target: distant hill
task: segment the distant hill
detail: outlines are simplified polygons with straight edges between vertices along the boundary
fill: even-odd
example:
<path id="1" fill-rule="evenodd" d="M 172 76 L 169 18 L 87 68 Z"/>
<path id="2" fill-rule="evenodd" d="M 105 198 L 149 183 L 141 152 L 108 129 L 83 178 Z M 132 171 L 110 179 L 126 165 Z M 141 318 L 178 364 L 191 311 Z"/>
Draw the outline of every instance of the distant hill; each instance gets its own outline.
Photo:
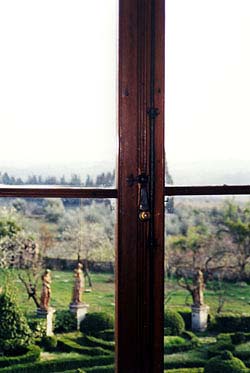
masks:
<path id="1" fill-rule="evenodd" d="M 178 184 L 182 185 L 189 184 L 205 185 L 210 184 L 250 184 L 250 161 L 235 161 L 229 160 L 223 161 L 220 160 L 216 161 L 210 161 L 177 163 L 173 164 L 169 163 L 169 171 L 173 179 L 174 184 Z"/>
<path id="2" fill-rule="evenodd" d="M 216 160 L 218 161 L 186 162 L 168 162 L 168 169 L 169 173 L 168 182 L 173 181 L 174 184 L 179 185 L 192 184 L 196 185 L 219 184 L 250 184 L 250 161 Z M 87 175 L 94 179 L 103 172 L 111 172 L 114 170 L 115 166 L 114 162 L 101 161 L 97 162 L 83 162 L 85 161 L 68 164 L 64 163 L 37 165 L 12 165 L 0 164 L 0 174 L 6 172 L 11 176 L 18 178 L 27 179 L 28 176 L 35 175 L 45 178 L 49 176 L 54 176 L 59 179 L 64 175 L 67 180 L 74 174 L 79 175 L 83 181 L 86 179 Z"/>

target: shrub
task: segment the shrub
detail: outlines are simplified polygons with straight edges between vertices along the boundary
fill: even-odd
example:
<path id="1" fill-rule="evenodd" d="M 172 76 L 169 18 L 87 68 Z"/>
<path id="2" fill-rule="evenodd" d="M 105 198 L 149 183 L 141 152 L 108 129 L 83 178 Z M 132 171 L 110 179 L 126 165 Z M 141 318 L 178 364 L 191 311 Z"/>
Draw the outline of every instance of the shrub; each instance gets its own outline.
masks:
<path id="1" fill-rule="evenodd" d="M 54 336 L 43 336 L 41 340 L 41 346 L 47 351 L 54 351 L 56 349 L 57 345 L 57 338 Z"/>
<path id="2" fill-rule="evenodd" d="M 85 319 L 81 322 L 80 326 L 80 330 L 84 333 L 90 335 L 96 335 L 97 333 L 106 329 L 110 329 L 114 328 L 114 318 L 110 315 L 104 312 L 96 312 L 94 313 L 88 313 L 85 317 Z"/>
<path id="3" fill-rule="evenodd" d="M 94 367 L 90 368 L 86 368 L 85 372 L 88 373 L 114 373 L 115 371 L 115 366 L 113 365 L 107 365 L 109 366 Z"/>
<path id="4" fill-rule="evenodd" d="M 13 294 L 8 291 L 0 294 L 0 348 L 4 353 L 5 355 L 22 354 L 25 350 L 26 347 L 30 344 L 32 340 L 31 336 L 32 334 L 26 319 L 20 310 L 17 305 Z"/>
<path id="5" fill-rule="evenodd" d="M 244 363 L 239 359 L 234 357 L 230 351 L 225 351 L 222 355 L 211 358 L 205 365 L 204 369 L 204 373 L 242 373 L 246 367 Z"/>
<path id="6" fill-rule="evenodd" d="M 0 372 L 7 373 L 7 372 L 14 373 L 37 373 L 60 372 L 64 372 L 70 370 L 81 368 L 85 371 L 85 368 L 90 367 L 106 366 L 114 363 L 114 355 L 108 355 L 106 356 L 101 356 L 89 357 L 85 356 L 73 358 L 65 358 L 58 360 L 50 360 L 32 363 L 15 365 L 11 367 L 7 367 L 0 370 Z"/>
<path id="7" fill-rule="evenodd" d="M 110 351 L 108 351 L 100 347 L 95 347 L 83 346 L 67 338 L 59 338 L 57 348 L 58 346 L 58 350 L 65 352 L 75 352 L 80 354 L 84 354 L 92 356 L 110 354 Z"/>
<path id="8" fill-rule="evenodd" d="M 184 321 L 185 325 L 185 329 L 187 330 L 191 330 L 192 324 L 192 315 L 191 310 L 188 310 L 184 309 L 182 310 L 181 310 L 176 311 L 180 314 Z"/>
<path id="9" fill-rule="evenodd" d="M 232 335 L 231 336 L 232 343 L 235 345 L 237 345 L 245 342 L 246 340 L 245 334 L 242 332 L 237 332 Z"/>
<path id="10" fill-rule="evenodd" d="M 22 355 L 10 357 L 9 355 L 8 357 L 6 356 L 0 357 L 0 368 L 8 366 L 10 366 L 23 363 L 34 362 L 40 357 L 40 349 L 39 347 L 34 345 L 31 345 L 27 347 L 26 352 Z"/>
<path id="11" fill-rule="evenodd" d="M 169 373 L 169 372 L 172 373 L 203 373 L 203 368 L 181 368 L 179 369 L 174 369 L 170 371 L 168 370 L 169 371 L 164 371 L 164 373 L 166 372 Z"/>
<path id="12" fill-rule="evenodd" d="M 170 310 L 165 310 L 164 317 L 164 334 L 167 335 L 180 335 L 184 329 L 185 327 L 184 321 L 180 314 L 174 311 Z"/>
<path id="13" fill-rule="evenodd" d="M 97 336 L 98 337 L 104 340 L 109 341 L 114 341 L 115 336 L 114 333 L 114 329 L 105 329 L 107 330 L 100 331 Z"/>
<path id="14" fill-rule="evenodd" d="M 115 345 L 113 341 L 106 341 L 99 338 L 98 338 L 91 336 L 85 336 L 84 341 L 88 346 L 96 347 L 100 347 L 111 351 L 114 351 L 115 347 Z"/>
<path id="15" fill-rule="evenodd" d="M 193 348 L 191 341 L 185 339 L 178 336 L 167 336 L 169 337 L 164 337 L 164 353 L 167 354 L 171 354 L 177 352 L 186 351 Z"/>
<path id="16" fill-rule="evenodd" d="M 223 313 L 225 314 L 220 314 L 215 316 L 215 319 L 213 325 L 213 330 L 217 331 L 218 332 L 239 332 L 237 331 L 246 332 L 250 332 L 250 315 L 244 315 L 229 313 Z"/>
<path id="17" fill-rule="evenodd" d="M 205 365 L 206 359 L 206 353 L 200 351 L 196 351 L 192 350 L 187 352 L 182 352 L 164 356 L 164 369 L 169 369 L 190 368 L 201 367 Z"/>
<path id="18" fill-rule="evenodd" d="M 233 352 L 235 349 L 234 345 L 232 344 L 231 340 L 229 341 L 224 340 L 220 340 L 218 341 L 210 347 L 209 347 L 207 351 L 209 359 L 211 357 L 217 356 L 215 355 L 220 355 L 226 350 Z"/>
<path id="19" fill-rule="evenodd" d="M 62 310 L 57 312 L 56 311 L 55 325 L 54 329 L 55 333 L 66 333 L 71 332 L 77 330 L 77 322 L 76 315 L 67 310 Z"/>
<path id="20" fill-rule="evenodd" d="M 46 319 L 36 318 L 35 317 L 29 320 L 28 319 L 28 324 L 32 332 L 33 337 L 36 338 L 41 338 L 46 335 Z"/>

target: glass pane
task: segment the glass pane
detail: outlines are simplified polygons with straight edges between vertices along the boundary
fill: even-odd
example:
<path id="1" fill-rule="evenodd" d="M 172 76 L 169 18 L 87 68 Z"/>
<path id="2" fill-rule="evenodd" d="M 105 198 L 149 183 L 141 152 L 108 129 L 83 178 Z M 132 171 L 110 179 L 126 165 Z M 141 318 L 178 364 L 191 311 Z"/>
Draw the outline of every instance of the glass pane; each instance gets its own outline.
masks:
<path id="1" fill-rule="evenodd" d="M 96 176 L 104 172 L 114 172 L 116 159 L 116 55 L 117 33 L 117 0 L 73 1 L 66 0 L 24 1 L 13 0 L 0 2 L 0 48 L 1 52 L 0 69 L 0 123 L 1 127 L 0 168 L 2 183 L 15 184 L 28 183 L 86 185 L 88 174 L 95 183 Z"/>
<path id="2" fill-rule="evenodd" d="M 221 365 L 218 369 L 218 362 L 213 367 L 213 372 L 226 371 L 229 362 L 242 367 L 249 361 L 250 303 L 249 281 L 250 277 L 249 255 L 250 221 L 250 196 L 224 197 L 204 197 L 180 197 L 172 199 L 172 213 L 166 213 L 166 221 L 165 230 L 166 236 L 165 259 L 165 326 L 164 333 L 165 369 L 182 368 L 200 368 L 197 372 L 203 372 L 204 365 L 210 364 L 210 358 L 218 359 Z M 236 361 L 228 351 L 243 362 Z"/>
<path id="3" fill-rule="evenodd" d="M 250 56 L 249 44 L 250 26 L 250 6 L 248 0 L 166 0 L 166 156 L 168 160 L 169 170 L 175 184 L 232 184 L 249 183 L 250 155 L 248 143 L 250 114 L 249 106 L 250 92 L 250 72 L 249 68 Z"/>
<path id="4" fill-rule="evenodd" d="M 116 200 L 42 199 L 30 199 L 5 198 L 0 200 L 0 280 L 1 284 L 0 301 L 1 328 L 0 333 L 0 343 L 1 359 L 6 360 L 6 365 L 12 364 L 5 356 L 18 356 L 18 363 L 28 365 L 19 357 L 29 350 L 36 352 L 40 355 L 40 362 L 35 355 L 32 369 L 41 369 L 40 363 L 47 371 L 63 372 L 97 366 L 100 372 L 107 365 L 114 370 L 114 311 L 115 307 L 114 280 L 114 233 Z M 17 364 L 17 359 L 13 359 L 13 366 Z M 19 319 L 20 311 L 24 317 Z M 3 367 L 5 363 L 1 361 Z"/>

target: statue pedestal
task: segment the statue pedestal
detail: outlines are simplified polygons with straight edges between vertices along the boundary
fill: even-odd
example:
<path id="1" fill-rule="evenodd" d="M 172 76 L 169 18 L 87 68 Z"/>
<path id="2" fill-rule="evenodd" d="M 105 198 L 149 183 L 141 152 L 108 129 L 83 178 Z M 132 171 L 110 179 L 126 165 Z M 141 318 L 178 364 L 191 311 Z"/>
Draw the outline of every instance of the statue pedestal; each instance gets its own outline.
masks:
<path id="1" fill-rule="evenodd" d="M 77 321 L 77 330 L 81 329 L 80 328 L 80 324 L 81 322 L 85 317 L 88 311 L 89 305 L 85 303 L 71 303 L 69 306 L 70 312 L 76 315 Z"/>
<path id="2" fill-rule="evenodd" d="M 209 306 L 205 305 L 197 306 L 198 305 L 193 305 L 191 306 L 192 312 L 192 331 L 199 331 L 197 332 L 205 331 L 207 328 L 208 314 L 209 310 Z"/>
<path id="3" fill-rule="evenodd" d="M 37 310 L 37 317 L 41 318 L 46 320 L 46 335 L 49 336 L 53 335 L 53 314 L 57 311 L 53 308 L 50 308 L 47 310 L 39 308 Z"/>

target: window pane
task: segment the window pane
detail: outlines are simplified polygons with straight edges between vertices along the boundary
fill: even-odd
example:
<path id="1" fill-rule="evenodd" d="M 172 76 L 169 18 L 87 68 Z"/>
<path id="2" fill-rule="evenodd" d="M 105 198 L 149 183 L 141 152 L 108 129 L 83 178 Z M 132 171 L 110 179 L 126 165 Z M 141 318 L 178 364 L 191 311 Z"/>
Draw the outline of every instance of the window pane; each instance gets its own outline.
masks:
<path id="1" fill-rule="evenodd" d="M 25 353 L 30 342 L 42 348 L 40 359 L 42 365 L 46 363 L 47 371 L 56 370 L 50 363 L 55 364 L 57 372 L 65 372 L 66 370 L 96 366 L 101 370 L 103 366 L 110 365 L 111 370 L 114 363 L 114 311 L 115 307 L 114 280 L 114 233 L 116 200 L 42 199 L 32 199 L 6 198 L 0 200 L 0 280 L 1 284 L 0 303 L 1 325 L 1 354 L 9 356 L 8 346 L 13 345 L 12 355 L 20 354 L 20 346 Z M 4 323 L 5 318 L 11 320 L 12 312 L 19 312 L 16 306 L 9 311 L 2 307 L 6 294 L 6 288 L 15 297 L 17 306 L 26 316 L 19 330 L 17 317 L 10 335 L 6 332 L 8 323 Z M 35 340 L 29 341 L 29 329 L 22 341 L 21 334 L 27 319 Z M 45 338 L 44 334 L 51 335 L 50 323 L 47 317 L 53 313 L 52 327 L 55 337 Z M 77 322 L 81 330 L 77 332 Z M 57 345 L 51 345 L 57 341 Z M 62 364 L 63 359 L 66 365 Z"/>
<path id="2" fill-rule="evenodd" d="M 249 46 L 250 24 L 250 6 L 248 0 L 166 0 L 166 153 L 169 169 L 175 184 L 227 184 L 249 183 L 250 155 L 248 142 L 250 114 L 249 106 L 250 92 L 250 74 L 249 70 L 250 52 Z"/>
<path id="3" fill-rule="evenodd" d="M 249 261 L 249 252 L 250 196 L 231 197 L 205 197 L 176 197 L 171 200 L 171 213 L 166 213 L 165 281 L 165 335 L 164 340 L 165 362 L 165 369 L 178 368 L 204 367 L 208 360 L 214 356 L 219 356 L 219 361 L 226 360 L 227 354 L 221 355 L 221 351 L 229 350 L 244 362 L 248 361 L 250 322 L 249 302 L 250 304 L 249 287 L 250 270 Z M 214 371 L 220 371 L 221 367 L 217 369 L 213 366 Z"/>
<path id="4" fill-rule="evenodd" d="M 32 182 L 31 176 L 41 177 L 43 185 L 51 178 L 50 183 L 61 183 L 60 179 L 70 183 L 73 175 L 78 177 L 72 181 L 76 184 L 85 183 L 88 174 L 95 180 L 96 176 L 102 172 L 111 172 L 115 169 L 116 145 L 116 73 L 117 13 L 117 0 L 73 1 L 65 0 L 25 1 L 11 0 L 0 3 L 0 48 L 1 52 L 0 69 L 0 122 L 1 126 L 0 173 L 7 172 L 9 177 L 22 178 L 16 182 Z"/>

